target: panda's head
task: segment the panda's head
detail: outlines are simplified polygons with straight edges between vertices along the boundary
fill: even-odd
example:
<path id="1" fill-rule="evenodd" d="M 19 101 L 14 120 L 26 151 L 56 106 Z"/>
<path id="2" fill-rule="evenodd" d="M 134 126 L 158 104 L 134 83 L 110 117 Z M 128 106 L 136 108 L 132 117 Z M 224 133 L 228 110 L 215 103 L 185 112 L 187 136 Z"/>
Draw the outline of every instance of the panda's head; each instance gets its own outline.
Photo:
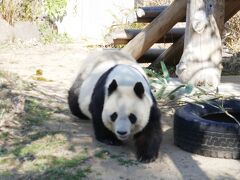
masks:
<path id="1" fill-rule="evenodd" d="M 102 114 L 102 118 L 104 125 L 116 135 L 119 140 L 127 140 L 130 136 L 139 132 L 147 125 L 152 104 L 153 103 L 151 98 L 141 82 L 137 82 L 132 85 L 128 86 L 124 86 L 118 85 L 118 83 L 114 78 L 106 89 L 106 94 Z"/>

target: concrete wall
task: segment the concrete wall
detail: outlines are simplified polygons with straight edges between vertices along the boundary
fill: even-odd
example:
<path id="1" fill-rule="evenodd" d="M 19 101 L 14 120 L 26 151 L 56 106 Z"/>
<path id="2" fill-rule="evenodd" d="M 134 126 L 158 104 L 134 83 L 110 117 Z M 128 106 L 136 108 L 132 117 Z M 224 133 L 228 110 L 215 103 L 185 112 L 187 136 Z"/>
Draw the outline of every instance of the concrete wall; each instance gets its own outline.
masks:
<path id="1" fill-rule="evenodd" d="M 89 42 L 98 44 L 104 42 L 104 37 L 107 33 L 112 25 L 122 23 L 126 21 L 127 14 L 134 9 L 134 0 L 68 0 L 67 9 L 67 14 L 62 21 L 57 23 L 58 29 L 61 34 L 65 32 L 71 37 L 78 41 L 78 40 L 87 39 Z"/>

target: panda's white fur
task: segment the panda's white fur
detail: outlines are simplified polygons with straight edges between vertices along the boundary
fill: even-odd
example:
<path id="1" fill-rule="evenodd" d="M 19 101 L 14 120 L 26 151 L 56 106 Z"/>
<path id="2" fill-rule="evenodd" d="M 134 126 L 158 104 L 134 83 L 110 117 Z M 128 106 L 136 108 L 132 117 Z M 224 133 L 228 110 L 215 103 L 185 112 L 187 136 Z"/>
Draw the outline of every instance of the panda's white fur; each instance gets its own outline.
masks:
<path id="1" fill-rule="evenodd" d="M 118 138 L 123 140 L 128 138 L 128 135 L 135 134 L 143 129 L 146 125 L 148 121 L 151 107 L 153 103 L 152 101 L 150 89 L 145 78 L 142 73 L 134 67 L 127 65 L 119 65 L 115 68 L 111 72 L 108 77 L 105 86 L 105 94 L 108 94 L 107 90 L 111 82 L 115 79 L 118 85 L 117 90 L 110 96 L 105 96 L 105 102 L 103 107 L 102 120 L 106 127 L 107 127 L 116 134 Z M 140 102 L 138 98 L 133 90 L 134 85 L 138 82 L 141 82 L 145 90 L 145 94 Z M 137 123 L 132 125 L 129 121 L 124 121 L 130 113 L 136 114 L 138 119 Z M 113 112 L 120 112 L 118 117 L 114 123 L 111 123 L 110 116 Z M 127 133 L 124 137 L 118 136 L 117 130 L 123 131 L 127 131 Z"/>
<path id="2" fill-rule="evenodd" d="M 98 51 L 91 54 L 85 59 L 83 61 L 81 64 L 81 68 L 79 74 L 81 74 L 81 78 L 84 80 L 80 88 L 79 93 L 79 99 L 78 99 L 80 107 L 83 113 L 89 117 L 91 120 L 91 114 L 89 111 L 89 107 L 88 109 L 91 100 L 91 96 L 93 92 L 93 90 L 98 80 L 102 74 L 112 67 L 118 64 L 123 64 L 131 66 L 135 68 L 145 76 L 145 74 L 143 70 L 139 66 L 134 59 L 130 56 L 117 50 L 107 50 L 105 51 Z M 119 76 L 120 73 L 119 73 L 115 71 L 118 75 L 117 74 L 118 78 L 123 76 Z M 137 78 L 134 79 L 137 80 Z"/>
<path id="3" fill-rule="evenodd" d="M 137 156 L 140 161 L 148 162 L 153 160 L 157 157 L 159 147 L 161 140 L 160 113 L 157 107 L 156 102 L 152 94 L 144 72 L 143 70 L 135 60 L 129 55 L 117 50 L 104 50 L 106 51 L 97 52 L 90 54 L 82 63 L 79 74 L 69 91 L 68 102 L 72 113 L 80 118 L 88 118 L 93 120 L 95 135 L 98 140 L 106 143 L 115 145 L 120 143 L 120 140 L 126 140 L 131 136 L 135 136 L 137 151 Z M 112 119 L 112 114 L 115 114 L 116 118 Z M 134 116 L 134 122 L 129 120 Z"/>

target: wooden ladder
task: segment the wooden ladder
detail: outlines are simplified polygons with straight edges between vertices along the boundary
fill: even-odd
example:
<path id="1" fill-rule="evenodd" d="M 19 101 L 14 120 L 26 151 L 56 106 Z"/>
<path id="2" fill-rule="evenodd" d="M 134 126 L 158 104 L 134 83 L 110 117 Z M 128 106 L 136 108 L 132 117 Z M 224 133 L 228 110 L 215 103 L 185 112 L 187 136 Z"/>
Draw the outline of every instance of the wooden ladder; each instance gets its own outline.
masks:
<path id="1" fill-rule="evenodd" d="M 131 54 L 139 63 L 151 63 L 150 67 L 158 67 L 160 61 L 163 60 L 168 65 L 174 65 L 178 64 L 183 52 L 184 46 L 184 38 L 185 28 L 176 28 L 173 26 L 179 22 L 185 22 L 186 12 L 187 0 L 175 0 L 171 5 L 167 6 L 141 7 L 136 10 L 131 22 L 142 23 L 148 23 L 150 24 L 143 29 L 126 29 L 119 33 L 114 33 L 112 37 L 113 39 L 114 45 L 125 45 L 122 50 L 127 52 Z M 225 0 L 225 15 L 224 22 L 228 21 L 233 15 L 237 13 L 240 8 L 239 0 Z M 154 43 L 173 43 L 168 49 L 151 48 Z"/>

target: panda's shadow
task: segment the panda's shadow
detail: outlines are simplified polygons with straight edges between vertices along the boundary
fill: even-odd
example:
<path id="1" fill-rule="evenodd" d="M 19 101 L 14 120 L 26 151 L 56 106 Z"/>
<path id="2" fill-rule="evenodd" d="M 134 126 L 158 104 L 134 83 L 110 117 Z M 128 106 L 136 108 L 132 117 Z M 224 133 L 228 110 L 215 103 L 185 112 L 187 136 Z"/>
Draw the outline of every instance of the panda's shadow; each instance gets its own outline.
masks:
<path id="1" fill-rule="evenodd" d="M 203 179 L 208 179 L 208 177 L 204 171 L 200 168 L 199 163 L 195 160 L 193 158 L 194 154 L 185 151 L 174 145 L 173 128 L 173 118 L 169 119 L 170 118 L 163 118 L 163 126 L 167 126 L 169 128 L 166 128 L 163 132 L 163 139 L 160 150 L 160 156 L 159 158 L 160 162 L 164 159 L 170 159 L 173 163 L 173 164 L 178 170 L 181 174 L 184 179 L 189 177 L 189 174 L 195 174 L 193 175 L 197 177 L 201 177 Z"/>
<path id="2" fill-rule="evenodd" d="M 96 140 L 94 133 L 92 122 L 91 120 L 81 120 L 75 117 L 72 117 L 73 122 L 76 122 L 79 126 L 79 130 L 77 133 L 79 137 L 83 137 L 81 141 L 80 139 L 79 142 L 77 145 L 84 147 L 86 147 L 95 154 L 101 152 L 106 152 L 106 155 L 110 158 L 118 158 L 122 157 L 124 158 L 135 159 L 135 151 L 134 142 L 131 140 L 121 143 L 123 144 L 118 146 L 114 145 L 109 145 Z M 83 140 L 84 138 L 88 140 Z"/>
<path id="3" fill-rule="evenodd" d="M 116 168 L 123 165 L 126 166 L 131 166 L 138 165 L 135 167 L 144 167 L 136 159 L 135 154 L 135 150 L 134 141 L 129 141 L 124 143 L 120 146 L 114 146 L 105 144 L 100 142 L 95 139 L 94 133 L 91 120 L 80 120 L 76 118 L 72 118 L 73 121 L 77 123 L 79 130 L 76 137 L 81 138 L 78 142 L 74 142 L 76 146 L 82 147 L 86 147 L 90 153 L 91 153 L 95 163 L 102 167 L 109 168 L 110 165 Z M 187 152 L 182 150 L 173 144 L 173 117 L 166 117 L 162 116 L 163 134 L 163 140 L 160 149 L 159 153 L 159 157 L 156 161 L 152 163 L 157 169 L 163 166 L 167 166 L 165 165 L 166 159 L 170 159 L 173 163 L 172 168 L 178 169 L 182 176 L 187 178 L 189 174 L 189 168 L 196 174 L 200 177 L 204 177 L 207 179 L 206 175 L 199 166 L 197 161 L 193 159 L 193 154 Z M 146 169 L 142 169 L 145 171 Z"/>

